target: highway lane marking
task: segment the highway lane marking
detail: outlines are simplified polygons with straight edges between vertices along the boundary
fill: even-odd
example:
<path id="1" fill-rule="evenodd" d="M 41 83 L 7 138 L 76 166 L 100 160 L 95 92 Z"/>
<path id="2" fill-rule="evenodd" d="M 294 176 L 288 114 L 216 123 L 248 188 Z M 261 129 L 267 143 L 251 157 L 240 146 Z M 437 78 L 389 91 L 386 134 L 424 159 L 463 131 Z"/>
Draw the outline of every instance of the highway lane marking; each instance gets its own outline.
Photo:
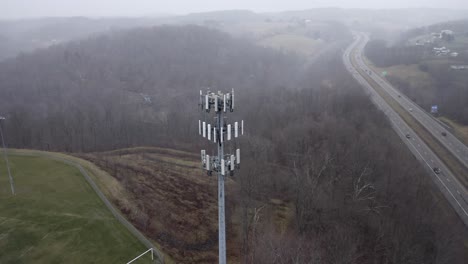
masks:
<path id="1" fill-rule="evenodd" d="M 394 87 L 389 84 L 388 84 L 385 82 L 383 82 L 385 85 L 379 85 L 384 88 L 386 87 L 389 89 L 386 89 L 388 93 L 389 92 L 394 98 L 395 93 L 398 94 L 398 93 Z M 419 115 L 419 113 L 420 109 L 412 102 L 407 100 L 408 99 L 404 98 L 404 101 L 408 101 L 408 105 L 407 103 L 406 105 L 417 110 L 415 112 L 411 111 L 412 115 Z M 431 124 L 426 120 L 426 116 L 425 115 L 423 120 L 418 120 L 418 121 L 427 126 L 431 127 Z M 372 76 L 372 79 L 377 81 L 378 82 L 382 83 L 382 82 L 382 81 L 379 77 L 375 75 L 376 76 Z M 363 64 L 363 62 L 361 56 L 360 58 L 361 60 L 363 65 L 360 66 L 365 68 L 363 69 L 368 69 L 364 62 Z M 450 141 L 449 144 L 452 148 L 453 146 L 453 145 Z M 457 152 L 460 152 L 458 149 Z M 404 107 L 405 105 L 402 104 Z M 372 72 L 376 73 L 373 71 L 372 71 Z M 468 158 L 468 157 L 466 158 L 467 160 Z"/>
<path id="2" fill-rule="evenodd" d="M 448 187 L 447 186 L 440 178 L 437 174 L 433 173 L 439 181 L 445 188 L 455 201 L 466 216 L 468 216 L 468 212 L 462 207 L 460 203 L 455 197 Z M 412 147 L 413 145 L 413 148 L 419 155 L 429 168 L 433 169 L 432 168 L 422 155 L 412 143 L 411 144 Z M 403 133 L 403 132 L 398 126 L 394 126 L 401 132 L 399 133 Z M 371 85 L 367 82 L 366 81 L 367 85 Z M 359 75 L 361 76 L 360 73 Z M 408 141 L 410 142 L 412 141 Z M 413 139 L 414 141 L 414 138 Z"/>
<path id="3" fill-rule="evenodd" d="M 467 217 L 468 216 L 468 212 L 462 207 L 459 201 L 458 201 L 450 190 L 440 178 L 436 173 L 433 173 L 433 175 L 435 175 L 440 182 L 445 188 L 453 198 L 458 205 L 464 213 Z M 413 147 L 413 148 L 419 155 L 422 159 L 427 165 L 428 167 L 432 169 L 428 162 L 427 162 L 421 154 L 411 142 L 410 142 Z M 399 131 L 402 132 L 398 127 L 397 128 Z M 458 190 L 457 191 L 458 193 Z"/>

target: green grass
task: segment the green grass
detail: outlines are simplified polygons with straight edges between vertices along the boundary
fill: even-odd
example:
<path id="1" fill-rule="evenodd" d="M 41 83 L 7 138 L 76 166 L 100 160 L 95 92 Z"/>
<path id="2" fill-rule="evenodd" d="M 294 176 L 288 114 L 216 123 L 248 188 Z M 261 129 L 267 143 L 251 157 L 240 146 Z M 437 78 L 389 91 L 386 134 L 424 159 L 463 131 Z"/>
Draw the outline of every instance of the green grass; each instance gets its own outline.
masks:
<path id="1" fill-rule="evenodd" d="M 12 154 L 10 161 L 16 188 L 16 196 L 12 196 L 4 162 L 0 161 L 0 263 L 124 263 L 147 249 L 115 219 L 91 188 L 77 169 L 57 161 L 39 157 L 16 156 Z"/>

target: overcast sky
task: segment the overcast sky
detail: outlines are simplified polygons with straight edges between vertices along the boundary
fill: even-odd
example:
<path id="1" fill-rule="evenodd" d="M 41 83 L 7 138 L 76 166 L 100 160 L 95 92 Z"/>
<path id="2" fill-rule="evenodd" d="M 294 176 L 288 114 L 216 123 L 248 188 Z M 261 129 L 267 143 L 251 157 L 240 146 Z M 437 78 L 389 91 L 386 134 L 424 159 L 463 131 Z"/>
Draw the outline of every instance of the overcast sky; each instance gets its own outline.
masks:
<path id="1" fill-rule="evenodd" d="M 248 9 L 253 11 L 262 12 L 305 9 L 323 7 L 364 8 L 397 8 L 420 7 L 464 9 L 468 9 L 468 0 L 389 0 L 385 1 L 377 0 L 0 0 L 0 18 L 42 17 L 45 16 L 136 16 L 158 14 L 162 13 L 173 14 L 180 14 L 218 10 L 241 9 Z"/>

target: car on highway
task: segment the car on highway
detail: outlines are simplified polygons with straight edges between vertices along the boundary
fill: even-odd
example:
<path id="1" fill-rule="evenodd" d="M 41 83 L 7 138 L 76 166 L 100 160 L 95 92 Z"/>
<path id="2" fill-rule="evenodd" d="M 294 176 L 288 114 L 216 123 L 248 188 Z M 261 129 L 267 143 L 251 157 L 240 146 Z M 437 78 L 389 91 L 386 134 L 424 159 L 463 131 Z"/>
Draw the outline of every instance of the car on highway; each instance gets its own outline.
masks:
<path id="1" fill-rule="evenodd" d="M 409 108 L 409 111 L 412 112 L 413 110 L 413 108 Z"/>
<path id="2" fill-rule="evenodd" d="M 438 174 L 442 173 L 441 172 L 440 168 L 436 167 L 433 168 L 434 173 Z"/>
<path id="3" fill-rule="evenodd" d="M 399 98 L 401 98 L 401 95 L 398 95 Z"/>
<path id="4" fill-rule="evenodd" d="M 447 135 L 446 132 L 441 132 L 442 136 L 446 136 Z"/>
<path id="5" fill-rule="evenodd" d="M 406 134 L 406 138 L 409 138 L 407 139 L 411 138 L 410 134 Z"/>

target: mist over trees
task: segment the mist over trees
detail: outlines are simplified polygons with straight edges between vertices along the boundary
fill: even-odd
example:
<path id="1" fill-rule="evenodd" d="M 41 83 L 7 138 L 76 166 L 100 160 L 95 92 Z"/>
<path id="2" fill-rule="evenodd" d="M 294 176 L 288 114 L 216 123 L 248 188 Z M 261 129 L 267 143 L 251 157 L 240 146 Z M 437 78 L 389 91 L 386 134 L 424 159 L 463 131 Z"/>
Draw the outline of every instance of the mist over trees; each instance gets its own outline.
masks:
<path id="1" fill-rule="evenodd" d="M 420 165 L 390 127 L 384 115 L 375 107 L 342 65 L 340 50 L 346 43 L 305 70 L 303 58 L 260 47 L 217 31 L 195 26 L 165 26 L 111 33 L 57 46 L 0 63 L 0 112 L 7 116 L 5 127 L 10 147 L 76 152 L 91 152 L 143 145 L 166 146 L 198 152 L 202 144 L 197 135 L 199 88 L 209 87 L 216 90 L 236 90 L 237 109 L 233 117 L 245 119 L 247 136 L 241 143 L 244 159 L 242 170 L 234 179 L 239 186 L 238 191 L 227 197 L 231 215 L 240 214 L 241 230 L 228 230 L 239 233 L 240 242 L 237 253 L 242 263 L 461 263 L 468 257 L 463 244 L 466 231 L 455 214 L 445 207 L 443 197 L 428 191 L 435 187 Z M 141 227 L 154 210 L 141 204 L 136 225 Z M 280 218 L 287 224 L 270 221 L 279 213 L 275 203 L 292 210 Z M 119 180 L 131 182 L 125 187 L 139 188 L 130 184 L 135 175 L 119 175 Z M 206 244 L 215 248 L 215 241 Z"/>
<path id="2" fill-rule="evenodd" d="M 376 66 L 381 67 L 387 67 L 395 65 L 404 64 L 415 64 L 419 63 L 425 54 L 431 51 L 431 47 L 419 46 L 394 46 L 388 47 L 386 42 L 384 40 L 376 39 L 368 42 L 365 49 L 365 54 Z"/>
<path id="3" fill-rule="evenodd" d="M 301 82 L 303 89 L 283 92 L 280 97 L 275 97 L 267 110 L 250 115 L 247 124 L 252 124 L 255 137 L 247 140 L 247 146 L 254 149 L 246 159 L 252 165 L 244 166 L 239 181 L 241 185 L 240 206 L 252 216 L 244 222 L 250 232 L 244 232 L 243 236 L 254 241 L 242 248 L 246 263 L 314 263 L 462 263 L 467 254 L 462 247 L 452 245 L 462 245 L 462 236 L 457 235 L 458 230 L 464 230 L 463 224 L 459 223 L 450 230 L 446 223 L 453 223 L 457 217 L 435 212 L 441 210 L 438 205 L 443 197 L 436 198 L 426 191 L 435 187 L 424 171 L 390 127 L 383 114 L 374 107 L 361 89 L 346 72 L 338 55 L 312 66 Z M 294 204 L 293 221 L 286 234 L 270 223 L 274 210 L 267 214 L 269 202 L 263 197 L 273 197 Z M 257 222 L 253 216 L 259 208 L 263 210 Z M 269 168 L 265 172 L 259 168 Z M 251 230 L 256 225 L 255 231 Z"/>
<path id="4" fill-rule="evenodd" d="M 231 38 L 226 34 L 196 26 L 181 27 L 160 27 L 149 29 L 139 29 L 127 32 L 111 33 L 90 39 L 62 45 L 0 63 L 0 80 L 3 92 L 1 110 L 8 118 L 6 129 L 9 135 L 9 144 L 13 147 L 30 147 L 51 150 L 80 151 L 92 151 L 139 145 L 160 143 L 166 141 L 187 141 L 191 136 L 190 125 L 195 118 L 192 114 L 196 107 L 194 101 L 199 89 L 205 87 L 234 88 L 242 94 L 258 87 L 268 87 L 286 85 L 299 65 L 298 59 Z M 140 94 L 148 95 L 152 102 L 147 104 Z"/>

